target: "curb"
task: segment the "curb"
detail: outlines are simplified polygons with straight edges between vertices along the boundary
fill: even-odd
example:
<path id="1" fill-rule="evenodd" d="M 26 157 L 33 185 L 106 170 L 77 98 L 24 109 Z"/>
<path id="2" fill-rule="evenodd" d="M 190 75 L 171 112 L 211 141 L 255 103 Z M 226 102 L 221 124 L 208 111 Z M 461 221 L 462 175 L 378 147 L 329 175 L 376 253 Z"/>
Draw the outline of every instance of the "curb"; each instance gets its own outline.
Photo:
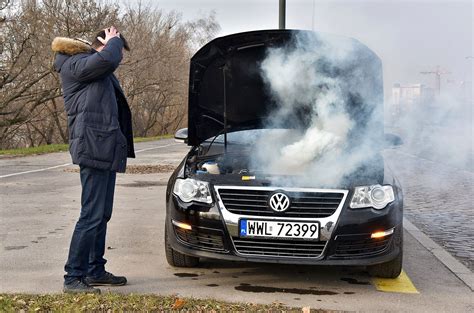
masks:
<path id="1" fill-rule="evenodd" d="M 443 248 L 432 240 L 419 229 L 409 221 L 405 218 L 403 218 L 404 228 L 423 246 L 429 251 L 443 264 L 453 273 L 466 285 L 474 292 L 474 273 L 472 272 L 464 265 L 456 259 Z"/>

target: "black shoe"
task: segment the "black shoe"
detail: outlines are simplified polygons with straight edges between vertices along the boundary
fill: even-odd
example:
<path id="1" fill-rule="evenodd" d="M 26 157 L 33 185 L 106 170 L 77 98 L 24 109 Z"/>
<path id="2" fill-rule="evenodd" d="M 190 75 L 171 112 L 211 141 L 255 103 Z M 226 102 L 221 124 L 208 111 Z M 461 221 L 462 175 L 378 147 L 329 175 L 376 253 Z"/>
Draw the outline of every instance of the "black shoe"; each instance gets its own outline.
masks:
<path id="1" fill-rule="evenodd" d="M 107 272 L 105 272 L 102 276 L 98 278 L 90 277 L 89 276 L 85 278 L 85 281 L 88 285 L 93 286 L 121 286 L 126 285 L 127 281 L 126 277 L 120 276 L 116 276 L 111 273 Z"/>
<path id="2" fill-rule="evenodd" d="M 64 293 L 74 293 L 72 294 L 79 293 L 86 293 L 99 294 L 101 293 L 100 289 L 94 288 L 92 287 L 88 284 L 82 279 L 77 279 L 72 282 L 68 283 L 64 283 L 63 290 Z"/>

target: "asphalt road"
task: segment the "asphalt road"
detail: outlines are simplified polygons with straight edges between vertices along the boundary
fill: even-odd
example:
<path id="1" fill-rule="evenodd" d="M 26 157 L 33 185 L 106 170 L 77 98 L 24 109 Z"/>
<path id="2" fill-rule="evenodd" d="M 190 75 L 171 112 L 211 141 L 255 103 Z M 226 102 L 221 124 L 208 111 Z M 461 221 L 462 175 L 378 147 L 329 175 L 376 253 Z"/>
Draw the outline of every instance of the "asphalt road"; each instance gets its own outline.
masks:
<path id="1" fill-rule="evenodd" d="M 107 268 L 114 273 L 128 276 L 129 282 L 128 286 L 102 289 L 114 292 L 174 294 L 204 298 L 211 297 L 225 300 L 261 303 L 281 302 L 291 306 L 307 306 L 326 309 L 357 311 L 474 312 L 473 292 L 406 231 L 405 238 L 404 270 L 419 293 L 403 293 L 407 289 L 401 288 L 396 292 L 382 292 L 377 290 L 378 282 L 373 280 L 360 268 L 292 266 L 254 264 L 205 260 L 199 269 L 184 269 L 172 268 L 166 263 L 163 246 L 163 230 L 165 211 L 164 194 L 169 172 L 154 174 L 123 174 L 118 176 L 114 211 L 109 227 L 106 257 L 109 261 Z M 61 293 L 63 268 L 73 227 L 79 213 L 80 193 L 79 175 L 74 170 L 67 152 L 38 156 L 0 159 L 0 292 Z M 178 164 L 188 147 L 168 140 L 137 144 L 138 156 L 131 164 Z M 425 199 L 406 192 L 405 201 L 413 210 L 418 206 L 423 208 Z M 409 184 L 410 176 L 402 171 L 401 184 Z"/>

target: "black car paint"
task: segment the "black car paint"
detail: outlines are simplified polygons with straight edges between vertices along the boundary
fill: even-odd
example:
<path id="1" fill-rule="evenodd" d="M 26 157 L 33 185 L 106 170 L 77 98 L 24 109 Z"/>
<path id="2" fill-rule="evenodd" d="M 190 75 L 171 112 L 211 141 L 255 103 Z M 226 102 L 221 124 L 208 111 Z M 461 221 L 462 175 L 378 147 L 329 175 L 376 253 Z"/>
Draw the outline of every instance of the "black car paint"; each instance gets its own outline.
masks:
<path id="1" fill-rule="evenodd" d="M 281 259 L 273 257 L 251 257 L 239 255 L 235 250 L 230 236 L 216 202 L 211 205 L 199 203 L 183 203 L 172 191 L 175 179 L 184 178 L 184 167 L 189 156 L 193 152 L 193 148 L 183 161 L 174 172 L 170 178 L 167 189 L 166 224 L 167 234 L 174 234 L 172 220 L 189 224 L 194 227 L 198 227 L 223 231 L 225 250 L 221 252 L 209 251 L 190 246 L 178 240 L 175 235 L 167 237 L 173 249 L 184 254 L 200 257 L 228 260 L 272 263 L 338 265 L 352 265 L 367 266 L 386 262 L 396 257 L 400 252 L 400 247 L 393 242 L 390 248 L 384 254 L 364 259 L 357 258 L 348 260 L 332 259 L 331 257 L 334 250 L 334 243 L 339 236 L 348 236 L 356 239 L 362 236 L 369 238 L 372 232 L 394 228 L 397 235 L 402 231 L 403 209 L 403 196 L 398 182 L 392 175 L 389 169 L 385 170 L 385 174 L 383 184 L 391 185 L 394 189 L 395 200 L 382 210 L 377 210 L 372 208 L 354 209 L 349 208 L 349 204 L 353 191 L 349 192 L 337 224 L 333 225 L 335 231 L 328 243 L 322 259 L 315 260 L 310 258 L 287 258 Z M 210 188 L 214 200 L 217 197 L 211 184 Z M 198 178 L 205 181 L 205 176 L 209 177 L 214 175 L 202 175 Z M 254 181 L 246 184 L 260 184 Z M 212 176 L 214 183 L 219 180 Z"/>
<path id="2" fill-rule="evenodd" d="M 356 240 L 370 238 L 370 233 L 394 228 L 396 233 L 390 238 L 400 238 L 403 231 L 403 195 L 399 184 L 390 171 L 384 164 L 381 154 L 377 156 L 375 175 L 354 175 L 341 186 L 336 186 L 349 191 L 336 225 L 330 225 L 334 229 L 321 258 L 316 258 L 248 256 L 239 254 L 236 250 L 216 200 L 210 205 L 199 203 L 184 203 L 172 192 L 176 179 L 190 177 L 209 182 L 213 200 L 217 199 L 213 185 L 249 186 L 268 186 L 272 183 L 264 178 L 243 182 L 241 176 L 233 174 L 220 175 L 198 174 L 189 170 L 200 160 L 210 158 L 204 153 L 198 154 L 206 150 L 207 144 L 204 140 L 221 133 L 223 129 L 222 112 L 222 104 L 218 101 L 222 96 L 214 81 L 214 88 L 207 88 L 218 92 L 215 96 L 205 92 L 208 98 L 207 104 L 202 104 L 202 96 L 199 92 L 202 86 L 203 70 L 212 63 L 213 58 L 217 56 L 223 66 L 227 55 L 244 42 L 250 40 L 253 44 L 284 41 L 295 31 L 261 31 L 228 36 L 212 42 L 201 49 L 191 60 L 188 135 L 187 143 L 192 147 L 188 153 L 169 179 L 166 195 L 166 225 L 167 243 L 176 251 L 192 256 L 230 260 L 275 263 L 345 265 L 371 265 L 383 263 L 396 258 L 401 252 L 401 243 L 393 240 L 383 254 L 364 258 L 340 259 L 333 257 L 339 240 Z M 371 208 L 351 209 L 349 205 L 355 186 L 377 184 L 393 186 L 395 196 L 395 200 L 382 210 L 378 210 Z M 172 220 L 189 224 L 205 232 L 222 231 L 224 251 L 211 251 L 201 247 L 191 246 L 178 239 L 173 227 Z M 255 101 L 250 101 L 249 111 L 242 116 L 236 116 L 235 105 L 229 116 L 228 131 L 237 131 L 245 129 L 253 129 L 262 127 L 262 120 L 268 108 L 255 112 Z M 374 77 L 374 92 L 378 94 L 377 99 L 382 99 L 381 76 L 381 61 L 366 47 L 368 55 L 374 57 L 375 67 L 380 70 Z M 380 124 L 380 132 L 375 135 L 378 139 L 383 133 L 383 128 Z M 256 99 L 260 99 L 262 95 L 254 95 Z M 301 122 L 297 117 L 296 124 Z M 298 111 L 293 116 L 298 117 Z"/>

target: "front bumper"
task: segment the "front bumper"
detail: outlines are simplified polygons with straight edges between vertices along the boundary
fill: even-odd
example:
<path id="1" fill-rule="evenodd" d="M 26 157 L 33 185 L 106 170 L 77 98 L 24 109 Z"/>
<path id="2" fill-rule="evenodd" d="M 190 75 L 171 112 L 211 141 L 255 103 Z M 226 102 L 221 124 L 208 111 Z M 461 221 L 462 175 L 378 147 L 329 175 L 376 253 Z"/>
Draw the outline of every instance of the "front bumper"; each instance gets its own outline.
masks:
<path id="1" fill-rule="evenodd" d="M 398 198 L 383 210 L 368 209 L 359 209 L 355 210 L 348 208 L 351 193 L 346 193 L 344 199 L 334 216 L 329 219 L 316 219 L 321 225 L 321 240 L 313 245 L 300 241 L 279 241 L 274 243 L 278 246 L 268 246 L 272 242 L 250 241 L 246 244 L 262 249 L 261 255 L 243 253 L 239 247 L 241 243 L 238 233 L 234 217 L 228 215 L 220 199 L 211 207 L 207 207 L 196 204 L 184 204 L 174 196 L 170 197 L 167 206 L 167 214 L 166 225 L 169 236 L 168 241 L 172 248 L 184 254 L 198 257 L 237 261 L 294 264 L 331 265 L 347 265 L 362 266 L 373 265 L 389 261 L 401 254 L 402 218 L 402 203 Z M 370 239 L 371 233 L 394 228 L 393 234 L 381 239 Z M 301 254 L 294 256 L 287 253 L 292 250 L 310 249 L 307 256 L 302 258 Z M 172 221 L 182 222 L 192 226 L 192 230 L 186 230 L 174 225 Z M 266 255 L 269 249 L 279 249 L 281 255 Z M 264 220 L 269 217 L 259 217 Z"/>

